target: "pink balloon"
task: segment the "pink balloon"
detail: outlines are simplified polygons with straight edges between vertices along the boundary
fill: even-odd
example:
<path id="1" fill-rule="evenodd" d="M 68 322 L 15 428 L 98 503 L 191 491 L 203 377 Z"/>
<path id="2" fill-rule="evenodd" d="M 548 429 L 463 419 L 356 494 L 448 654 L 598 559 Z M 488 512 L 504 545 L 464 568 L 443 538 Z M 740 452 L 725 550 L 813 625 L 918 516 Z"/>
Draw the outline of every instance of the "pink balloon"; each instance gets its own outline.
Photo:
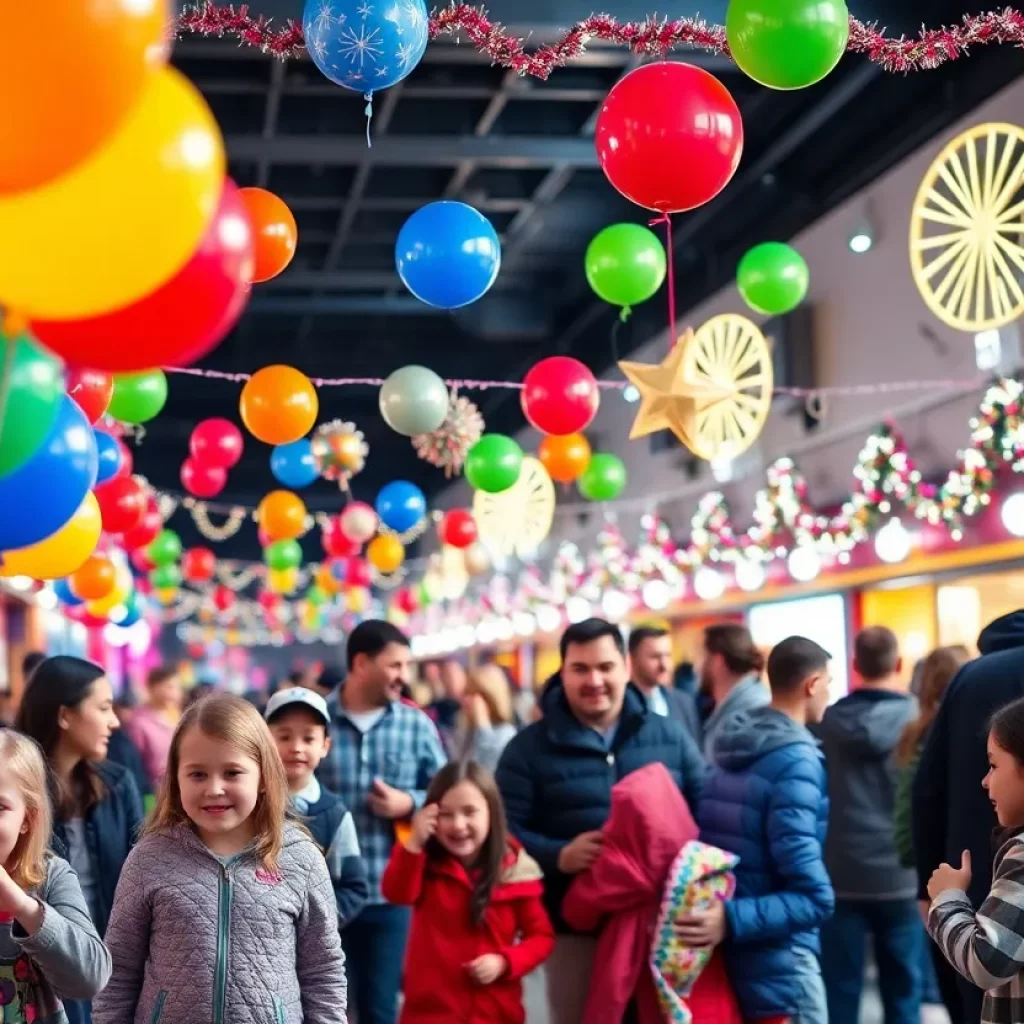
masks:
<path id="1" fill-rule="evenodd" d="M 211 418 L 201 422 L 194 428 L 190 440 L 190 450 L 192 458 L 198 465 L 224 469 L 229 469 L 236 465 L 242 456 L 244 444 L 242 435 L 237 426 L 224 418 Z"/>
<path id="2" fill-rule="evenodd" d="M 188 492 L 196 497 L 206 499 L 214 497 L 219 494 L 226 484 L 227 474 L 224 468 L 197 463 L 191 456 L 183 462 L 180 474 L 182 485 Z"/>

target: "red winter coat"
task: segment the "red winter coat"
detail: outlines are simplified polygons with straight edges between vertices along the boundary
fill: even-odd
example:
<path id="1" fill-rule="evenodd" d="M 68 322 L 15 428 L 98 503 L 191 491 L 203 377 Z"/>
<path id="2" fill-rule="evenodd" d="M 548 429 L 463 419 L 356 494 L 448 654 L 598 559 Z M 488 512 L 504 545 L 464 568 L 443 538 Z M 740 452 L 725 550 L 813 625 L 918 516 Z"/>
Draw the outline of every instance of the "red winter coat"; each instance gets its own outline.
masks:
<path id="1" fill-rule="evenodd" d="M 414 854 L 396 843 L 382 879 L 382 893 L 390 903 L 414 906 L 404 970 L 402 1024 L 524 1024 L 521 979 L 548 958 L 554 946 L 553 930 L 542 903 L 542 873 L 538 865 L 511 839 L 504 872 L 495 886 L 481 925 L 474 925 L 471 912 L 473 884 L 463 865 L 453 858 Z M 507 973 L 488 987 L 472 982 L 464 965 L 487 953 L 501 954 L 509 964 Z"/>
<path id="2" fill-rule="evenodd" d="M 630 774 L 611 788 L 611 811 L 603 830 L 603 850 L 593 866 L 574 880 L 560 908 L 568 925 L 581 932 L 600 931 L 588 999 L 583 1018 L 588 1024 L 619 1024 L 631 999 L 636 997 L 639 1024 L 660 1024 L 664 1022 L 652 978 L 649 956 L 665 883 L 675 857 L 686 843 L 697 839 L 699 833 L 686 802 L 663 764 L 653 763 Z M 693 1024 L 741 1024 L 740 1016 L 718 952 L 698 978 L 687 1004 L 693 1015 Z"/>

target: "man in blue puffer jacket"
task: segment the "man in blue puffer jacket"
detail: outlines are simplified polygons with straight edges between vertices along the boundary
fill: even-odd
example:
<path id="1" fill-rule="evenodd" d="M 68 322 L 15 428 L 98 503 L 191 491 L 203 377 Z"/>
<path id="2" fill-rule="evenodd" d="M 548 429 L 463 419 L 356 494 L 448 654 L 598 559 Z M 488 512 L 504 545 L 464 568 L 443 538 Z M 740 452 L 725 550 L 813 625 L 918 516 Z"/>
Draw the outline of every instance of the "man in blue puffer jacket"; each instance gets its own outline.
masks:
<path id="1" fill-rule="evenodd" d="M 816 642 L 800 637 L 791 637 L 774 647 L 767 664 L 772 704 L 731 718 L 716 739 L 714 759 L 718 766 L 709 776 L 697 816 L 703 840 L 740 856 L 735 899 L 684 920 L 679 931 L 682 939 L 694 945 L 715 945 L 725 940 L 726 963 L 745 1018 L 752 1021 L 791 1018 L 803 1024 L 828 1024 L 827 1009 L 819 962 L 819 926 L 832 915 L 835 900 L 821 852 L 829 814 L 824 760 L 806 724 L 820 721 L 828 702 L 830 656 Z"/>

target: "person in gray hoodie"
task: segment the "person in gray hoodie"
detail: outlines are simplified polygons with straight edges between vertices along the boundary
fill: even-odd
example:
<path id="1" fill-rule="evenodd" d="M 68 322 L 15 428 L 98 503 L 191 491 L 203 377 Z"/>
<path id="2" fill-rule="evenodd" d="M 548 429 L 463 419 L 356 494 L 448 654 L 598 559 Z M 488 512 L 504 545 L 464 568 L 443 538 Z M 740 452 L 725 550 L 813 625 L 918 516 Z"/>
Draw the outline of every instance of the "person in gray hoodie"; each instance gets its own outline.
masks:
<path id="1" fill-rule="evenodd" d="M 855 639 L 854 668 L 862 686 L 827 710 L 818 731 L 828 770 L 831 815 L 824 856 L 836 895 L 835 917 L 822 929 L 822 961 L 828 999 L 830 1024 L 857 1024 L 864 976 L 866 939 L 872 939 L 886 1024 L 919 1024 L 920 1017 L 923 928 L 915 902 L 917 883 L 915 872 L 902 866 L 895 840 L 894 810 L 899 771 L 895 753 L 906 725 L 917 716 L 917 704 L 902 680 L 902 664 L 896 635 L 883 626 L 865 628 Z"/>

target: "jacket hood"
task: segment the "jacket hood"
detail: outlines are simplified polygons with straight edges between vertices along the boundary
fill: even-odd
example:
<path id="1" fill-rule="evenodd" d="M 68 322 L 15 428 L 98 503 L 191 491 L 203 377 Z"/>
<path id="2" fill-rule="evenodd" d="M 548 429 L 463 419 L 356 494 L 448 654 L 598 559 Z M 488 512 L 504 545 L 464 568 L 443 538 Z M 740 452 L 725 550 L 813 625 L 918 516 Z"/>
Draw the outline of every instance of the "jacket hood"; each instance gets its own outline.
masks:
<path id="1" fill-rule="evenodd" d="M 916 702 L 908 695 L 880 690 L 859 690 L 842 699 L 828 709 L 820 725 L 815 731 L 823 739 L 847 749 L 851 754 L 868 757 L 886 757 L 896 746 L 914 710 Z"/>
<path id="2" fill-rule="evenodd" d="M 978 647 L 981 654 L 986 655 L 997 652 L 1024 646 L 1024 610 L 1019 610 L 1007 614 L 995 620 L 984 629 L 979 636 Z"/>
<path id="3" fill-rule="evenodd" d="M 795 744 L 805 745 L 817 749 L 817 742 L 807 729 L 776 709 L 767 706 L 748 712 L 740 712 L 727 718 L 722 724 L 715 738 L 713 751 L 715 763 L 725 770 L 733 772 L 743 771 L 762 757 L 778 749 Z"/>

